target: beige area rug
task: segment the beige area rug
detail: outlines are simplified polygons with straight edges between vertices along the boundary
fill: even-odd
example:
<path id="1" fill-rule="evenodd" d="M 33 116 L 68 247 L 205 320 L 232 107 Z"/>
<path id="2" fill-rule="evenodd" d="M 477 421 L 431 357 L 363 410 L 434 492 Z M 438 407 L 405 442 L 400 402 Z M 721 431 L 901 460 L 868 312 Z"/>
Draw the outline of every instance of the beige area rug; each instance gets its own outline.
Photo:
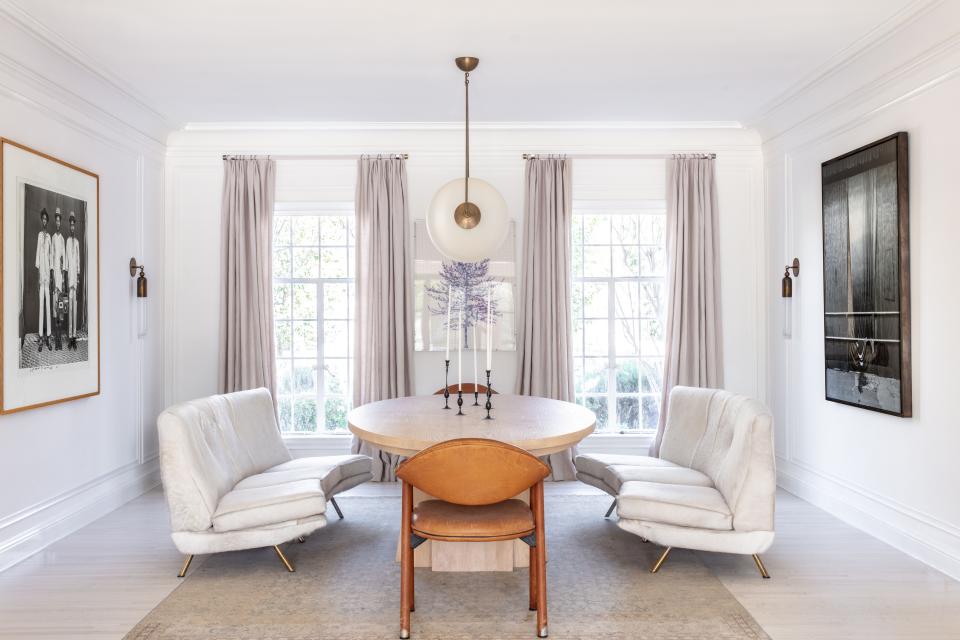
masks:
<path id="1" fill-rule="evenodd" d="M 296 567 L 296 573 L 287 573 L 271 548 L 214 555 L 190 572 L 184 582 L 126 635 L 127 640 L 394 639 L 399 631 L 399 567 L 394 561 L 399 522 L 400 498 L 349 497 L 338 500 L 347 518 L 341 521 L 335 518 L 303 543 L 286 545 L 286 553 Z M 606 497 L 554 496 L 547 499 L 549 637 L 555 639 L 581 639 L 720 640 L 768 638 L 756 622 L 692 552 L 675 549 L 659 574 L 651 575 L 648 569 L 662 548 L 623 531 L 602 516 L 610 502 Z M 416 611 L 412 615 L 412 639 L 535 639 L 535 613 L 527 610 L 528 575 L 525 569 L 509 573 L 440 573 L 416 569 Z"/>

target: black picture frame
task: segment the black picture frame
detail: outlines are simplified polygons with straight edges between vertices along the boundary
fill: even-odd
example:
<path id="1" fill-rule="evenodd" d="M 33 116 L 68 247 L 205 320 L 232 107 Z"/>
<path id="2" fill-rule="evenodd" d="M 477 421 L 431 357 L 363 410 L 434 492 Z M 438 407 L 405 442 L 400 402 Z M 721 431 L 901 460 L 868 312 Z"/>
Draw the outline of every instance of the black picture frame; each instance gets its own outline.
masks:
<path id="1" fill-rule="evenodd" d="M 826 400 L 901 417 L 912 417 L 908 134 L 899 132 L 822 163 L 821 168 L 821 200 L 822 204 L 825 385 Z"/>

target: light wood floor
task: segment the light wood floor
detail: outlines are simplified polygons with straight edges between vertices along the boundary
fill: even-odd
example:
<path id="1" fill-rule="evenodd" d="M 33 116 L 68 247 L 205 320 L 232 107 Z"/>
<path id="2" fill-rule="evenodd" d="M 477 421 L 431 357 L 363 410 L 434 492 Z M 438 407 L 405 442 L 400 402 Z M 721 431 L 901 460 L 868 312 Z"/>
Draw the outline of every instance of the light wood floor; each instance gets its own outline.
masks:
<path id="1" fill-rule="evenodd" d="M 764 558 L 773 579 L 761 580 L 749 558 L 705 553 L 700 556 L 774 640 L 802 639 L 941 640 L 960 637 L 960 584 L 789 494 L 781 491 L 778 497 L 777 541 Z M 0 574 L 0 638 L 120 638 L 180 583 L 175 575 L 182 560 L 170 541 L 167 515 L 161 492 L 156 489 Z M 548 495 L 600 493 L 578 483 L 548 484 Z M 367 484 L 352 490 L 359 495 L 398 495 L 396 484 Z M 669 559 L 661 571 L 669 571 Z"/>

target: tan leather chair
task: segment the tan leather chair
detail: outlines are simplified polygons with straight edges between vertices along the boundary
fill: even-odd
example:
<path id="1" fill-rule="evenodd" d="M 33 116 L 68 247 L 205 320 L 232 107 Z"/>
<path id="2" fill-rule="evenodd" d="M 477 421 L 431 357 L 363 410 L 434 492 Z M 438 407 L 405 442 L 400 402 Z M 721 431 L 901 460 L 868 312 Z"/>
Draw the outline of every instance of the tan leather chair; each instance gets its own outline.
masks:
<path id="1" fill-rule="evenodd" d="M 549 467 L 532 455 L 521 449 L 495 440 L 469 438 L 446 441 L 428 448 L 408 459 L 399 466 L 397 475 L 402 481 L 401 559 L 401 638 L 410 638 L 410 612 L 414 610 L 414 549 L 425 540 L 461 542 L 486 542 L 520 539 L 530 546 L 529 609 L 537 611 L 537 636 L 547 638 L 546 565 L 546 545 L 543 510 L 543 480 L 550 472 Z M 437 498 L 413 505 L 413 487 Z M 528 489 L 530 493 L 530 505 L 513 497 Z"/>

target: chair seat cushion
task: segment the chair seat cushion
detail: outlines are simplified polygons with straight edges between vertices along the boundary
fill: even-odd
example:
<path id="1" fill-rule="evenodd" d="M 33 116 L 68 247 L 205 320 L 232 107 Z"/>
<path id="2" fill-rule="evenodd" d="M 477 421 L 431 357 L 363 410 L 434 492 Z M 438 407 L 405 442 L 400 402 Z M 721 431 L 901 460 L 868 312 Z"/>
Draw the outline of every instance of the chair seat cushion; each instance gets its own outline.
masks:
<path id="1" fill-rule="evenodd" d="M 238 482 L 233 489 L 251 489 L 304 480 L 319 480 L 321 489 L 328 498 L 333 496 L 333 489 L 343 480 L 351 477 L 370 473 L 372 462 L 369 457 L 361 455 L 344 455 L 342 456 L 329 456 L 298 458 L 273 466 L 258 474 L 252 475 Z"/>
<path id="2" fill-rule="evenodd" d="M 583 454 L 576 457 L 575 462 L 578 474 L 588 476 L 589 478 L 580 477 L 584 481 L 596 479 L 601 487 L 615 495 L 620 492 L 623 483 L 629 481 L 640 481 L 711 487 L 714 487 L 712 480 L 702 472 L 659 458 L 635 455 L 609 454 Z"/>
<path id="3" fill-rule="evenodd" d="M 214 531 L 221 532 L 253 528 L 305 518 L 325 513 L 326 499 L 319 479 L 307 479 L 267 486 L 248 488 L 238 488 L 229 492 L 222 497 L 212 518 Z"/>
<path id="4" fill-rule="evenodd" d="M 715 530 L 732 530 L 732 514 L 723 497 L 717 489 L 709 487 L 639 481 L 628 481 L 623 483 L 617 499 L 618 507 L 617 513 L 620 518 Z"/>
<path id="5" fill-rule="evenodd" d="M 428 500 L 420 503 L 413 509 L 413 529 L 416 534 L 427 538 L 445 540 L 491 540 L 517 538 L 532 533 L 535 527 L 533 515 L 529 506 L 521 500 L 511 499 L 499 503 L 475 506 L 469 505 L 459 505 L 439 500 Z"/>

